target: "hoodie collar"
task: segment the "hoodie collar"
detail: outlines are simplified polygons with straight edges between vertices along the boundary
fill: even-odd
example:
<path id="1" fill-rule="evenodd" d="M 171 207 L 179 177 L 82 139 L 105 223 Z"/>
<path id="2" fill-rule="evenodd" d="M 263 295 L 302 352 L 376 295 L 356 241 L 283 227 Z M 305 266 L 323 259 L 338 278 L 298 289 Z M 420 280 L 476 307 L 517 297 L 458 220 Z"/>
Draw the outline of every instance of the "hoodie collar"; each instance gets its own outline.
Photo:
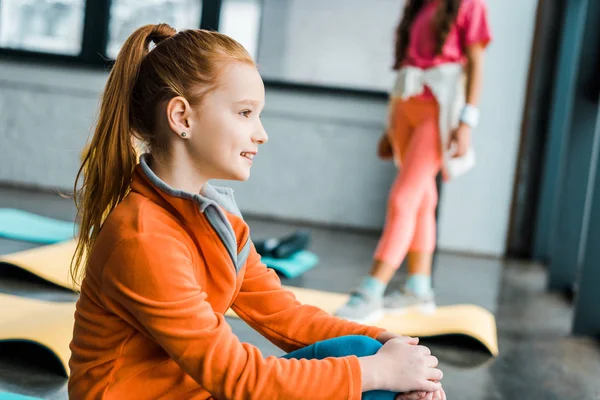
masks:
<path id="1" fill-rule="evenodd" d="M 159 203 L 166 202 L 178 209 L 182 207 L 186 207 L 191 202 L 197 206 L 202 213 L 210 206 L 220 207 L 232 214 L 241 217 L 241 214 L 235 202 L 233 195 L 233 190 L 229 188 L 216 186 L 206 183 L 200 193 L 192 193 L 172 188 L 165 182 L 159 178 L 149 166 L 152 157 L 150 153 L 146 153 L 140 156 L 140 161 L 135 169 L 131 185 L 133 191 L 140 193 Z"/>

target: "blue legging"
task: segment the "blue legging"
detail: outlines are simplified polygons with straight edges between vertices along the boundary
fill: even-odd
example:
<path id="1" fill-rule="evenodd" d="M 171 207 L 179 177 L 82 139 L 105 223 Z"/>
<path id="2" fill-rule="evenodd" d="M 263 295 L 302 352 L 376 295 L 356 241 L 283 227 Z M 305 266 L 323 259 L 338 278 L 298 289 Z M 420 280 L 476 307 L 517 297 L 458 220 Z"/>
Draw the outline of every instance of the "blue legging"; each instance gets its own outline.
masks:
<path id="1" fill-rule="evenodd" d="M 366 336 L 344 336 L 319 342 L 283 356 L 283 358 L 294 359 L 324 359 L 330 357 L 344 357 L 352 355 L 359 357 L 369 356 L 375 354 L 382 345 L 378 341 Z M 387 391 L 371 391 L 363 393 L 362 400 L 393 400 L 397 394 Z"/>

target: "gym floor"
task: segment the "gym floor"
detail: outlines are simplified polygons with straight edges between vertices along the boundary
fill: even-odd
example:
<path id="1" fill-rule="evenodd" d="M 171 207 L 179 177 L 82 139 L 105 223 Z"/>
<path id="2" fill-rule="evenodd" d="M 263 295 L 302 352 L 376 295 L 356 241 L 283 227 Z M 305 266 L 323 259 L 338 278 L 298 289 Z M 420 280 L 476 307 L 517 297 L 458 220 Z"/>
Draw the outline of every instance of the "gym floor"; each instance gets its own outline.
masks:
<path id="1" fill-rule="evenodd" d="M 445 374 L 443 384 L 449 399 L 541 399 L 545 400 L 586 399 L 600 399 L 600 344 L 592 339 L 569 336 L 572 313 L 569 301 L 558 294 L 545 292 L 546 272 L 542 266 L 517 262 L 440 253 L 437 261 L 435 283 L 438 304 L 473 303 L 486 308 L 496 315 L 500 353 L 497 358 L 490 357 L 483 347 L 473 340 L 457 337 L 423 341 L 440 360 L 440 366 Z M 354 287 L 369 268 L 371 255 L 378 238 L 369 234 L 311 227 L 312 240 L 310 249 L 321 257 L 319 265 L 299 278 L 283 281 L 288 285 L 331 291 L 346 292 Z M 66 379 L 55 359 L 32 344 L 0 343 L 0 390 L 48 399 L 67 399 Z M 5 187 L 0 189 L 0 207 L 13 207 L 60 219 L 72 220 L 76 213 L 72 201 L 53 194 Z M 0 292 L 55 301 L 73 301 L 77 298 L 71 293 L 14 271 L 0 272 Z M 240 320 L 228 319 L 234 331 L 242 341 L 253 343 L 266 355 L 281 355 L 282 351 L 275 347 Z M 255 239 L 289 234 L 300 226 L 275 222 L 247 219 Z M 35 247 L 28 243 L 0 239 L 0 255 Z M 401 279 L 399 275 L 390 286 L 398 285 Z"/>

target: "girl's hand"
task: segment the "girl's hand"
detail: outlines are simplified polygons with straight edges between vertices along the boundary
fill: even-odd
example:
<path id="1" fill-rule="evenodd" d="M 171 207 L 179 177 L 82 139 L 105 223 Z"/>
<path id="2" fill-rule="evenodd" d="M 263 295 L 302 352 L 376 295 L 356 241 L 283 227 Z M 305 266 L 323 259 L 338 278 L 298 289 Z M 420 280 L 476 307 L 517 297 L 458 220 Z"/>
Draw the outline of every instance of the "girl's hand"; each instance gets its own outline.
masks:
<path id="1" fill-rule="evenodd" d="M 448 146 L 448 150 L 451 150 L 454 146 L 455 151 L 452 157 L 455 158 L 463 156 L 467 151 L 470 145 L 471 139 L 471 127 L 463 123 L 462 123 L 452 132 Z"/>
<path id="2" fill-rule="evenodd" d="M 415 391 L 413 392 L 401 393 L 396 396 L 395 400 L 425 400 L 427 395 L 428 395 L 428 392 L 422 391 Z"/>
<path id="3" fill-rule="evenodd" d="M 432 392 L 437 393 L 441 388 L 440 380 L 444 377 L 442 371 L 436 368 L 438 364 L 437 358 L 433 356 L 428 348 L 408 343 L 410 339 L 394 338 L 388 340 L 375 355 L 359 358 L 362 374 L 362 381 L 363 391 L 378 390 L 383 390 L 401 393 L 419 391 Z"/>
<path id="4" fill-rule="evenodd" d="M 434 392 L 417 391 L 404 393 L 401 393 L 396 396 L 395 400 L 448 400 L 443 389 L 439 389 L 438 391 Z"/>
<path id="5" fill-rule="evenodd" d="M 382 344 L 385 344 L 388 340 L 396 338 L 398 338 L 402 339 L 406 341 L 406 343 L 416 345 L 419 343 L 419 339 L 417 338 L 399 335 L 395 333 L 385 331 L 387 332 L 383 332 L 375 339 L 378 341 Z"/>
<path id="6" fill-rule="evenodd" d="M 379 140 L 377 150 L 377 154 L 380 159 L 384 160 L 388 160 L 393 158 L 393 150 L 390 142 L 386 132 L 385 131 Z"/>
<path id="7" fill-rule="evenodd" d="M 431 392 L 427 393 L 425 397 L 422 398 L 422 400 L 447 400 L 445 393 L 443 389 L 439 389 L 439 390 L 435 392 Z"/>
<path id="8" fill-rule="evenodd" d="M 416 391 L 411 392 L 401 393 L 396 396 L 395 400 L 429 400 L 427 399 L 436 400 L 446 400 L 445 390 L 441 389 L 436 392 Z M 399 335 L 395 333 L 391 332 L 382 332 L 377 338 L 378 341 L 383 344 L 387 342 L 388 340 L 396 338 L 400 338 L 406 340 L 406 343 L 410 344 L 417 345 L 419 341 L 419 339 L 415 337 L 410 337 Z"/>

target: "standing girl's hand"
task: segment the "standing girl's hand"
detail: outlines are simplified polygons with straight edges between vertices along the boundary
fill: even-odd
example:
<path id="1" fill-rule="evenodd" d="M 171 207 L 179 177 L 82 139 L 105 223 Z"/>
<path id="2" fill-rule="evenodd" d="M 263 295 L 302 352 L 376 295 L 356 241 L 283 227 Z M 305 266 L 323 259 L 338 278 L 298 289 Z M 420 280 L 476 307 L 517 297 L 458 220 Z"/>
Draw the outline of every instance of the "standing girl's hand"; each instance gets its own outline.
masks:
<path id="1" fill-rule="evenodd" d="M 380 138 L 378 143 L 377 152 L 378 157 L 383 160 L 388 160 L 393 158 L 393 150 L 388 136 L 386 132 L 384 132 L 382 136 Z"/>
<path id="2" fill-rule="evenodd" d="M 450 140 L 448 144 L 448 150 L 451 150 L 453 146 L 455 149 L 454 153 L 451 157 L 455 158 L 463 156 L 468 150 L 470 145 L 471 139 L 471 127 L 463 123 L 461 123 L 451 134 Z"/>

